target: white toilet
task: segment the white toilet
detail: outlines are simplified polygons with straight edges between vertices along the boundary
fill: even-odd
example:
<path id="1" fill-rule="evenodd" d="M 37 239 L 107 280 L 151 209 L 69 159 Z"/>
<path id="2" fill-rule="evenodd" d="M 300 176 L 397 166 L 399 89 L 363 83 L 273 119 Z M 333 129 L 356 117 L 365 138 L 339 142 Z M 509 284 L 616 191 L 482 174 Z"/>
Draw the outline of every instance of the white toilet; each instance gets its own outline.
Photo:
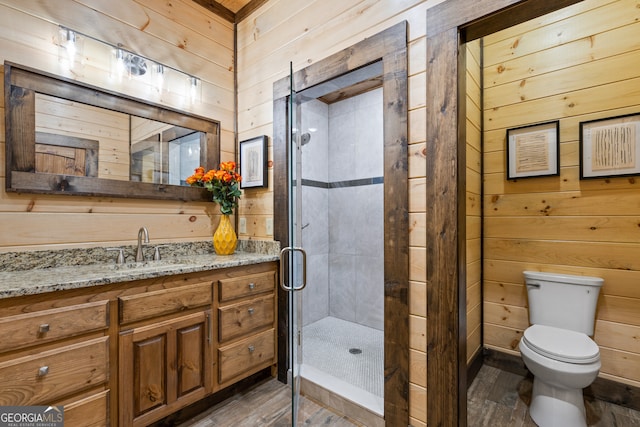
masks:
<path id="1" fill-rule="evenodd" d="M 594 331 L 595 314 L 599 291 L 604 282 L 601 278 L 529 271 L 524 272 L 529 305 L 529 319 L 532 326 L 526 329 L 518 346 L 524 363 L 534 376 L 532 399 L 529 410 L 532 418 L 539 427 L 586 427 L 586 415 L 582 389 L 590 385 L 596 378 L 601 366 L 599 349 L 596 343 L 590 338 Z"/>

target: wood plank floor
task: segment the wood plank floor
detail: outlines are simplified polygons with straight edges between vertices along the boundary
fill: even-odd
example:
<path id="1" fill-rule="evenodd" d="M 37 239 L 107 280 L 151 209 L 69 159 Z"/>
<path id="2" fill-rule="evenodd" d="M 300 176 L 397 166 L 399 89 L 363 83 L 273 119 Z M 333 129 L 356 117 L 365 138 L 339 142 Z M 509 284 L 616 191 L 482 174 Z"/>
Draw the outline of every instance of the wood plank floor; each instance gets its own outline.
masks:
<path id="1" fill-rule="evenodd" d="M 290 388 L 274 379 L 269 379 L 261 383 L 246 392 L 237 394 L 207 411 L 180 425 L 182 427 L 284 427 L 291 426 L 290 410 L 291 406 Z M 311 400 L 301 397 L 301 415 L 298 425 L 313 426 L 357 427 L 361 425 L 351 421 L 347 418 L 336 414 Z"/>
<path id="2" fill-rule="evenodd" d="M 528 414 L 528 405 L 531 399 L 532 379 L 484 365 L 469 389 L 467 406 L 468 418 L 468 427 L 537 427 Z M 273 378 L 262 382 L 244 393 L 239 393 L 179 426 L 183 427 L 283 427 L 290 426 L 290 389 Z M 588 427 L 640 427 L 640 412 L 609 403 L 587 398 L 585 402 Z M 362 426 L 345 417 L 338 415 L 310 400 L 302 398 L 302 419 L 298 425 L 311 426 L 326 426 L 345 427 Z"/>
<path id="3" fill-rule="evenodd" d="M 485 365 L 484 364 L 468 391 L 467 411 L 468 417 L 468 427 L 537 427 L 528 414 L 528 406 L 531 400 L 531 396 L 533 381 L 533 377 L 525 377 Z M 587 423 L 589 427 L 640 427 L 640 412 L 613 404 L 589 398 L 585 398 L 585 404 L 587 415 Z"/>

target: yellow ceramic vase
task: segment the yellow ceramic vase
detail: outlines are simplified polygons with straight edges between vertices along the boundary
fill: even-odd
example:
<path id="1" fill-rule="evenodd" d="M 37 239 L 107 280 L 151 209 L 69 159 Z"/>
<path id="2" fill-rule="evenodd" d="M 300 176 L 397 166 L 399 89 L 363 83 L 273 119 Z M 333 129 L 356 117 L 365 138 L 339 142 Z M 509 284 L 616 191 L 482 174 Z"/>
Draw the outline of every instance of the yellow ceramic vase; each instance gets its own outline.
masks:
<path id="1" fill-rule="evenodd" d="M 216 254 L 221 255 L 229 255 L 234 253 L 237 245 L 237 237 L 228 215 L 223 215 L 220 220 L 219 224 L 213 236 L 213 244 Z"/>

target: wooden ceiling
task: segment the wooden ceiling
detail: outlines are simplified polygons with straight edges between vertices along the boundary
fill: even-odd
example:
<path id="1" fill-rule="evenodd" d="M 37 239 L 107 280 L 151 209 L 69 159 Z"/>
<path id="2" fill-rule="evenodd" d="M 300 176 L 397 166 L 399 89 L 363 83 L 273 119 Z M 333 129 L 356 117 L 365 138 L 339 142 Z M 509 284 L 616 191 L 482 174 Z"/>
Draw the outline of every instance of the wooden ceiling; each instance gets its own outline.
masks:
<path id="1" fill-rule="evenodd" d="M 249 14 L 268 1 L 266 0 L 192 0 L 196 3 L 206 8 L 232 23 L 238 23 L 248 16 Z"/>

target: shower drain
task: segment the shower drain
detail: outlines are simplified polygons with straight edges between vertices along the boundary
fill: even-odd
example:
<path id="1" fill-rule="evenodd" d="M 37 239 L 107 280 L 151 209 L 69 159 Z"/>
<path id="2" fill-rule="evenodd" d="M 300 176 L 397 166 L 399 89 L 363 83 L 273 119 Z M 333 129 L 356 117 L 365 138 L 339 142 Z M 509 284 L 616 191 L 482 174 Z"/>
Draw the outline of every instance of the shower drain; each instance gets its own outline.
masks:
<path id="1" fill-rule="evenodd" d="M 349 354 L 350 353 L 355 355 L 356 354 L 361 354 L 362 352 L 362 350 L 358 348 L 350 348 L 349 350 Z"/>

